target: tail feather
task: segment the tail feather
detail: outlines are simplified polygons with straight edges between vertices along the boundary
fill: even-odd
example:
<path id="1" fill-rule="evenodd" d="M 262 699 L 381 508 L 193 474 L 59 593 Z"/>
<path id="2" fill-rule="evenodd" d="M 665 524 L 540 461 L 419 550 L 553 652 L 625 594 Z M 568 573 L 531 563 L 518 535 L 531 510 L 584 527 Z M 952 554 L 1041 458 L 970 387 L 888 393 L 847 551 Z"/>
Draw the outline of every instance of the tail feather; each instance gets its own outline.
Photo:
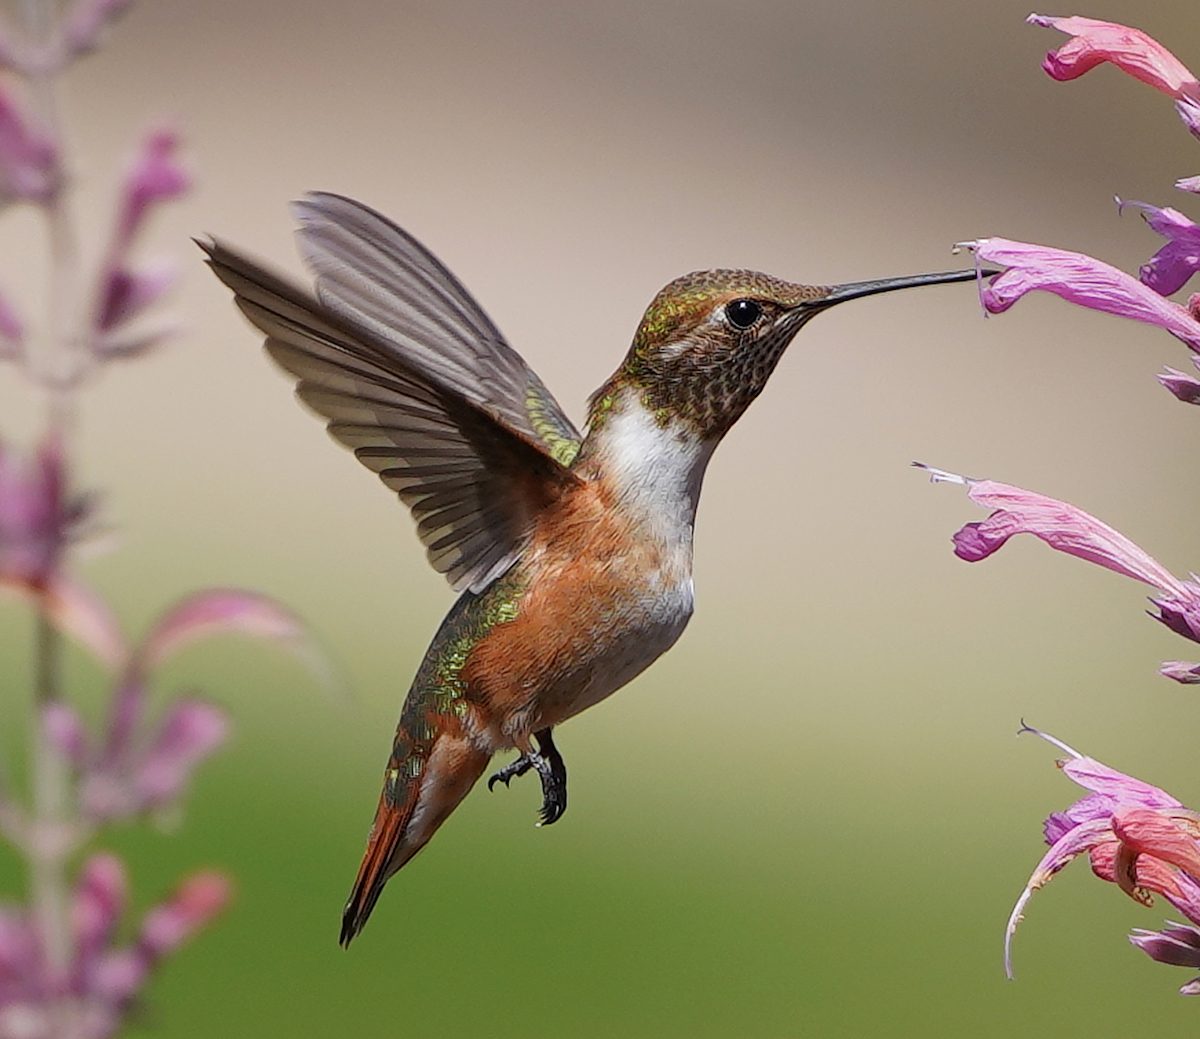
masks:
<path id="1" fill-rule="evenodd" d="M 339 943 L 345 948 L 363 929 L 387 881 L 421 849 L 466 795 L 487 767 L 490 755 L 462 736 L 443 734 L 436 739 L 418 775 L 398 785 L 393 774 L 404 775 L 404 763 L 391 762 L 363 858 L 352 890 L 343 913 Z"/>

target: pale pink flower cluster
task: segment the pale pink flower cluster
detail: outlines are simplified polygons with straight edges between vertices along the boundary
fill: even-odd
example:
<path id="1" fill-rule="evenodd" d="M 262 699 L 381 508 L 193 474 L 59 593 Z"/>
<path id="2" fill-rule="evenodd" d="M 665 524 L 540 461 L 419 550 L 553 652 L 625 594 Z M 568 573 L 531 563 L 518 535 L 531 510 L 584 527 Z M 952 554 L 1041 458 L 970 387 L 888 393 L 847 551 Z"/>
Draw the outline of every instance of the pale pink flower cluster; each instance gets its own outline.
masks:
<path id="1" fill-rule="evenodd" d="M 181 647 L 200 637 L 229 631 L 270 638 L 305 650 L 300 622 L 288 611 L 263 595 L 228 588 L 192 593 L 165 612 L 139 641 L 128 641 L 112 609 L 72 571 L 69 549 L 92 525 L 96 501 L 72 487 L 66 420 L 87 377 L 117 358 L 131 358 L 164 341 L 168 328 L 144 319 L 176 279 L 172 266 L 142 264 L 135 257 L 138 238 L 157 208 L 186 194 L 191 178 L 177 157 L 179 141 L 172 131 L 157 130 L 144 137 L 122 181 L 105 247 L 93 272 L 79 270 L 69 211 L 63 140 L 52 129 L 53 77 L 96 48 L 105 31 L 130 0 L 76 0 L 59 11 L 51 0 L 29 0 L 28 10 L 44 2 L 49 33 L 27 38 L 0 24 L 0 208 L 24 204 L 41 211 L 56 243 L 49 280 L 53 285 L 80 283 L 85 298 L 52 298 L 52 324 L 66 315 L 61 327 L 38 329 L 0 292 L 0 354 L 51 400 L 49 430 L 27 457 L 0 439 L 0 589 L 33 606 L 37 619 L 35 729 L 31 735 L 32 791 L 28 803 L 0 787 L 0 832 L 29 866 L 30 895 L 26 903 L 0 903 L 0 1039 L 105 1039 L 119 1031 L 153 968 L 228 905 L 231 883 L 217 872 L 195 872 L 143 916 L 131 939 L 125 922 L 129 882 L 120 859 L 91 849 L 107 824 L 177 810 L 197 767 L 225 742 L 230 723 L 223 708 L 194 695 L 169 695 L 160 711 L 150 712 L 149 695 L 157 667 Z M 78 641 L 109 677 L 110 698 L 98 724 L 88 725 L 59 683 L 62 638 Z M 66 264 L 78 277 L 54 277 Z"/>

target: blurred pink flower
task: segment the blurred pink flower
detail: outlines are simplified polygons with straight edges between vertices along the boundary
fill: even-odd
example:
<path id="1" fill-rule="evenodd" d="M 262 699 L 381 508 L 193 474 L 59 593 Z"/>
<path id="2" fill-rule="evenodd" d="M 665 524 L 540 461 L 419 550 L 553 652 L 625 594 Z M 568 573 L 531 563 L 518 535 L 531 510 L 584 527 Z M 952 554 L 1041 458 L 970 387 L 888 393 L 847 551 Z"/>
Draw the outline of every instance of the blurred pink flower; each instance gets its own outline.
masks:
<path id="1" fill-rule="evenodd" d="M 121 649 L 122 665 L 101 739 L 92 741 L 78 712 L 69 704 L 56 702 L 43 707 L 42 724 L 51 743 L 80 773 L 80 803 L 86 817 L 93 823 L 167 808 L 183 796 L 197 766 L 210 756 L 228 737 L 228 719 L 224 709 L 196 697 L 175 698 L 154 725 L 147 721 L 149 673 L 176 652 L 201 638 L 229 632 L 278 641 L 307 659 L 311 650 L 301 620 L 271 598 L 255 593 L 231 589 L 213 589 L 189 595 L 164 613 L 137 647 Z"/>
<path id="2" fill-rule="evenodd" d="M 108 25 L 125 11 L 131 4 L 133 0 L 77 0 L 66 12 L 62 23 L 61 36 L 65 52 L 63 59 L 80 56 L 94 50 Z"/>
<path id="3" fill-rule="evenodd" d="M 1087 852 L 1095 875 L 1117 885 L 1138 902 L 1150 906 L 1153 892 L 1162 896 L 1194 923 L 1200 923 L 1200 823 L 1200 815 L 1188 809 L 1167 792 L 1079 754 L 1064 743 L 1023 723 L 1019 733 L 1032 733 L 1053 744 L 1069 756 L 1058 763 L 1065 775 L 1090 792 L 1065 810 L 1049 816 L 1044 825 L 1045 841 L 1050 847 L 1033 872 L 1010 914 L 1005 936 L 1005 970 L 1012 977 L 1011 941 L 1031 896 L 1074 858 Z M 1153 956 L 1164 947 L 1137 931 L 1131 940 Z"/>
<path id="4" fill-rule="evenodd" d="M 25 911 L 0 909 L 0 1036 L 55 1039 L 56 1008 L 66 996 L 74 1007 L 77 1030 L 72 1033 L 83 1039 L 105 1039 L 116 1034 L 133 1000 L 138 996 L 153 969 L 227 907 L 232 893 L 226 877 L 209 871 L 189 876 L 169 898 L 145 913 L 136 940 L 130 945 L 115 945 L 118 926 L 126 908 L 128 883 L 122 862 L 111 854 L 97 854 L 88 859 L 81 871 L 72 907 L 74 942 L 67 978 L 50 977 L 36 929 Z"/>
<path id="5" fill-rule="evenodd" d="M 51 435 L 43 441 L 32 458 L 23 459 L 0 442 L 0 584 L 17 585 L 37 589 L 48 585 L 58 572 L 64 547 L 88 512 L 86 498 L 68 496 L 61 442 Z"/>
<path id="6" fill-rule="evenodd" d="M 1028 292 L 1036 290 L 1048 291 L 1081 306 L 1158 326 L 1170 332 L 1194 350 L 1200 350 L 1200 322 L 1187 309 L 1164 298 L 1139 280 L 1103 262 L 1079 253 L 999 238 L 988 238 L 958 244 L 972 250 L 979 259 L 1008 268 L 981 286 L 981 299 L 986 311 L 995 314 L 1004 312 Z"/>
<path id="7" fill-rule="evenodd" d="M 965 524 L 952 538 L 957 557 L 975 563 L 995 553 L 1015 534 L 1032 534 L 1057 551 L 1085 560 L 1159 589 L 1164 594 L 1150 601 L 1160 612 L 1154 618 L 1192 641 L 1200 642 L 1200 582 L 1178 578 L 1132 541 L 1095 517 L 1068 503 L 1008 484 L 972 479 L 917 463 L 918 467 L 930 473 L 932 481 L 963 484 L 972 502 L 994 510 L 985 520 Z M 1159 672 L 1178 681 L 1194 681 L 1183 677 L 1185 665 L 1174 661 L 1169 668 L 1165 664 Z"/>
<path id="8" fill-rule="evenodd" d="M 58 190 L 60 179 L 58 152 L 51 138 L 35 126 L 6 91 L 0 88 L 0 202 L 25 201 L 40 203 L 48 202 Z"/>
<path id="9" fill-rule="evenodd" d="M 95 352 L 103 356 L 132 356 L 156 344 L 166 332 L 134 334 L 125 333 L 125 326 L 160 298 L 174 283 L 176 275 L 173 267 L 162 264 L 135 269 L 131 265 L 130 254 L 137 236 L 155 204 L 180 198 L 190 187 L 190 177 L 174 157 L 180 143 L 173 132 L 162 130 L 148 135 L 125 180 L 118 213 L 105 259 L 99 274 L 93 322 Z"/>
<path id="10" fill-rule="evenodd" d="M 1174 186 L 1178 189 L 1192 193 L 1200 193 L 1200 176 L 1192 176 L 1194 177 L 1183 178 L 1176 181 Z"/>

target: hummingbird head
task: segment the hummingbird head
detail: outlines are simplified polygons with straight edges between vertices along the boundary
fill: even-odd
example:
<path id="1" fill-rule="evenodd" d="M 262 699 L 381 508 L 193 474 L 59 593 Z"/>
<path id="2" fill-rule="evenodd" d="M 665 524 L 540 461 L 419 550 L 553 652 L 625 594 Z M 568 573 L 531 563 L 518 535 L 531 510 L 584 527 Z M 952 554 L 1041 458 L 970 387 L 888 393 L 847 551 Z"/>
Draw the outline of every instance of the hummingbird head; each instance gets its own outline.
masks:
<path id="1" fill-rule="evenodd" d="M 817 314 L 844 301 L 878 293 L 936 283 L 973 280 L 979 275 L 975 269 L 827 286 L 800 285 L 753 271 L 723 269 L 691 273 L 668 284 L 655 296 L 644 315 L 620 370 L 592 397 L 590 419 L 594 428 L 623 388 L 632 390 L 663 427 L 678 419 L 692 426 L 702 439 L 719 438 L 728 431 L 763 388 L 786 348 L 798 331 Z"/>

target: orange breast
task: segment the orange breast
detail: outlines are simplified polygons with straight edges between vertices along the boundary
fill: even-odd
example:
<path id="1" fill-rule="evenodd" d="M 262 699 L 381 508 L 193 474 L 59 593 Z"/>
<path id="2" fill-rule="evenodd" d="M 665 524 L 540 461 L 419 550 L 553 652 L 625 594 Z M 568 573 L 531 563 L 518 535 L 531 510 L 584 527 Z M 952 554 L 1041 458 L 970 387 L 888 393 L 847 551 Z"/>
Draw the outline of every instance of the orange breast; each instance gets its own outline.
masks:
<path id="1" fill-rule="evenodd" d="M 521 565 L 529 579 L 515 618 L 496 626 L 469 654 L 462 673 L 468 693 L 499 746 L 512 745 L 512 739 L 561 722 L 614 691 L 647 666 L 677 639 L 691 612 L 691 546 L 661 545 L 617 509 L 603 481 L 585 484 L 548 510 Z"/>

